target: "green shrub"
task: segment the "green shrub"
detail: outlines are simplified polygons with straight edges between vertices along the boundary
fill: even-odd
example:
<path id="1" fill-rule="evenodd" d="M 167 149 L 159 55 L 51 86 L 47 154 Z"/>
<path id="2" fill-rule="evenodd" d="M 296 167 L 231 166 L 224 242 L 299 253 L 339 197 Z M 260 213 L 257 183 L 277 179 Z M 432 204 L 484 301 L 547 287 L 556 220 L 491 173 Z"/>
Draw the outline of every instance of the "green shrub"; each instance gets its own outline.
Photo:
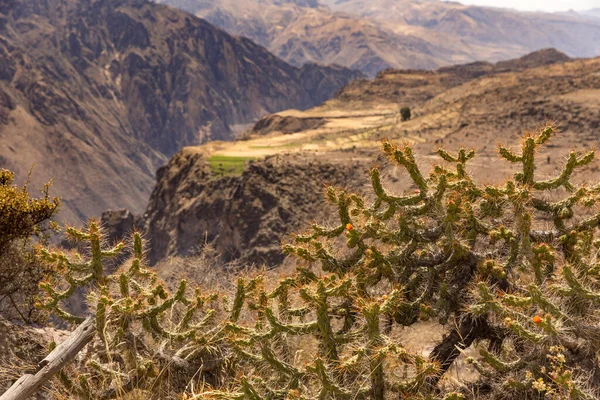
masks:
<path id="1" fill-rule="evenodd" d="M 30 196 L 27 186 L 19 187 L 14 185 L 14 174 L 6 170 L 0 170 L 0 313 L 5 317 L 11 319 L 21 319 L 25 322 L 31 322 L 38 319 L 39 314 L 33 306 L 34 297 L 37 293 L 37 284 L 44 276 L 49 271 L 37 262 L 32 246 L 31 239 L 35 238 L 39 241 L 48 227 L 49 220 L 56 215 L 59 205 L 59 200 L 48 195 L 49 184 L 43 189 L 41 198 L 37 199 Z"/>
<path id="2" fill-rule="evenodd" d="M 411 109 L 408 107 L 402 107 L 400 110 L 401 121 L 407 121 L 411 119 Z"/>
<path id="3" fill-rule="evenodd" d="M 43 222 L 47 221 L 57 213 L 60 201 L 56 198 L 51 198 L 48 193 L 50 184 L 47 184 L 43 190 L 43 197 L 38 199 L 30 197 L 28 190 L 27 185 L 21 188 L 14 185 L 14 174 L 7 170 L 0 170 L 0 252 L 4 251 L 6 247 L 16 240 L 28 238 L 33 235 L 39 233 Z"/>

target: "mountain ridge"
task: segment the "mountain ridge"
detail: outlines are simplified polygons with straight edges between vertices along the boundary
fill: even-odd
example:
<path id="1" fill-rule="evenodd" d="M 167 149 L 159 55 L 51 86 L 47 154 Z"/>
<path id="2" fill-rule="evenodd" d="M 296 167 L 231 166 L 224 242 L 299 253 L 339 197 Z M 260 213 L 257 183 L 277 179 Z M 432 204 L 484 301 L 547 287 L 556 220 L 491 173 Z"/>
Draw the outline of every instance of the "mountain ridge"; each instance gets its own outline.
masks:
<path id="1" fill-rule="evenodd" d="M 600 8 L 596 8 L 588 10 L 581 12 L 581 14 L 582 14 L 598 18 L 600 18 Z"/>
<path id="2" fill-rule="evenodd" d="M 456 2 L 392 0 L 321 0 L 310 8 L 293 2 L 268 0 L 156 0 L 184 9 L 210 21 L 235 35 L 250 37 L 294 65 L 301 65 L 306 62 L 335 63 L 360 70 L 372 77 L 381 70 L 391 68 L 422 68 L 433 69 L 444 66 L 484 60 L 494 62 L 517 57 L 542 48 L 555 47 L 573 57 L 587 57 L 600 55 L 600 21 L 574 14 L 529 13 L 512 10 L 463 5 Z"/>

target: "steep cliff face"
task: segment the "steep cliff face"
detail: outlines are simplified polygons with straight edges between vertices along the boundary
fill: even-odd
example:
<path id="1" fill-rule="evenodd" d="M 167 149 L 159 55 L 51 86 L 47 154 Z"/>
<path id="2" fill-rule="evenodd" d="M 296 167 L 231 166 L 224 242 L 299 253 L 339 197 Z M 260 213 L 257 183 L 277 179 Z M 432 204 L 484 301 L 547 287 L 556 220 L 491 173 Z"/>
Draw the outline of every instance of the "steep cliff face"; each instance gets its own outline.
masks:
<path id="1" fill-rule="evenodd" d="M 212 244 L 225 260 L 236 259 L 245 262 L 275 266 L 282 262 L 281 241 L 288 234 L 305 227 L 314 218 L 326 218 L 327 212 L 336 211 L 327 208 L 323 194 L 325 183 L 343 186 L 361 185 L 364 166 L 353 161 L 345 165 L 318 158 L 292 157 L 269 157 L 261 161 L 251 162 L 240 176 L 216 178 L 212 175 L 201 152 L 196 148 L 186 148 L 179 153 L 163 168 L 159 169 L 156 187 L 151 197 L 145 218 L 145 233 L 151 243 L 150 258 L 154 262 L 170 255 L 189 255 L 206 243 Z"/>
<path id="2" fill-rule="evenodd" d="M 323 64 L 333 63 L 360 70 L 369 75 L 374 75 L 382 69 L 393 67 L 417 68 L 422 67 L 433 68 L 443 63 L 442 59 L 450 55 L 447 49 L 438 43 L 434 43 L 410 33 L 389 31 L 371 20 L 342 13 L 335 13 L 317 1 L 235 0 L 156 0 L 157 2 L 171 5 L 196 14 L 201 17 L 231 33 L 249 38 L 266 47 L 278 56 L 294 65 L 300 66 L 308 62 Z"/>
<path id="3" fill-rule="evenodd" d="M 36 165 L 35 175 L 40 180 L 54 177 L 58 192 L 65 197 L 65 217 L 85 218 L 108 208 L 124 207 L 140 212 L 152 187 L 154 170 L 183 146 L 232 137 L 232 125 L 250 122 L 267 113 L 288 108 L 309 108 L 330 97 L 345 84 L 361 74 L 343 68 L 310 66 L 303 68 L 293 67 L 247 39 L 233 37 L 202 20 L 179 10 L 141 0 L 52 0 L 44 1 L 12 0 L 11 5 L 0 10 L 0 162 L 24 176 L 32 163 Z"/>

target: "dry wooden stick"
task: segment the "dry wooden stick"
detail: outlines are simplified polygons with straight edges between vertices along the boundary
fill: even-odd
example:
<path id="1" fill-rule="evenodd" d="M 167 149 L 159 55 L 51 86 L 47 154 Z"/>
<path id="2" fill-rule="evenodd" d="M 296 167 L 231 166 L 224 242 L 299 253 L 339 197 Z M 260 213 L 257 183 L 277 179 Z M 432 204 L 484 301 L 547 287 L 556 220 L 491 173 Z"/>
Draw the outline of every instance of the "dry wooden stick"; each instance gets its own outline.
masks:
<path id="1" fill-rule="evenodd" d="M 94 318 L 88 318 L 75 329 L 66 340 L 59 345 L 46 357 L 38 364 L 35 372 L 24 375 L 15 382 L 0 398 L 0 400 L 25 400 L 35 393 L 47 382 L 71 361 L 93 338 L 96 332 Z"/>

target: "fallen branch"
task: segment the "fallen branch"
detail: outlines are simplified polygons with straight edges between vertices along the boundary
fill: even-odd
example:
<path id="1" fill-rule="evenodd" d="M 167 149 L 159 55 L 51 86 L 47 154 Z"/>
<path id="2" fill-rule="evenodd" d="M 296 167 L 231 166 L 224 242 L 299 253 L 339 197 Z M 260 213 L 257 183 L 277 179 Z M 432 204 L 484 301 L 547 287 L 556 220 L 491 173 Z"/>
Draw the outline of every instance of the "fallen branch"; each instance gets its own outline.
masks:
<path id="1" fill-rule="evenodd" d="M 38 364 L 35 372 L 26 374 L 17 380 L 0 398 L 0 400 L 25 400 L 35 393 L 46 383 L 63 368 L 91 341 L 95 334 L 95 323 L 94 318 L 88 318 L 75 329 L 64 342 L 59 345 L 46 357 Z"/>

